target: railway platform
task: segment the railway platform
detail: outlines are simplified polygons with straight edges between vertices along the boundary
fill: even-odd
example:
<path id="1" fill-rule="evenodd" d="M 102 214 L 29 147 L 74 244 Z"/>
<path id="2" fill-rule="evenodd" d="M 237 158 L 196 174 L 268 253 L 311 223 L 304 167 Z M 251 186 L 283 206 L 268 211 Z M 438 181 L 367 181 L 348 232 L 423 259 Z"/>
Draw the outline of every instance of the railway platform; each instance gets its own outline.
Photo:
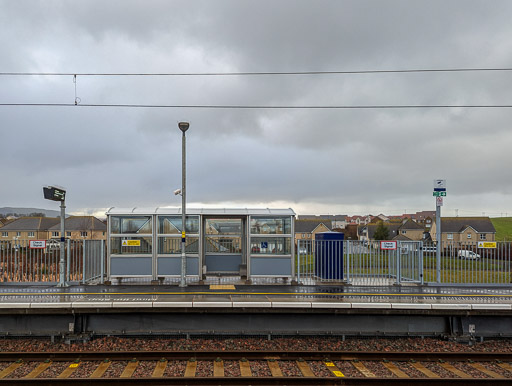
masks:
<path id="1" fill-rule="evenodd" d="M 249 286 L 226 284 L 181 287 L 174 286 L 128 285 L 107 286 L 103 285 L 66 287 L 10 285 L 0 287 L 0 335 L 54 335 L 71 336 L 112 335 L 147 335 L 234 334 L 252 335 L 256 334 L 281 335 L 293 334 L 417 336 L 441 336 L 469 339 L 512 336 L 512 289 L 507 287 L 393 286 L 386 287 L 332 286 Z"/>

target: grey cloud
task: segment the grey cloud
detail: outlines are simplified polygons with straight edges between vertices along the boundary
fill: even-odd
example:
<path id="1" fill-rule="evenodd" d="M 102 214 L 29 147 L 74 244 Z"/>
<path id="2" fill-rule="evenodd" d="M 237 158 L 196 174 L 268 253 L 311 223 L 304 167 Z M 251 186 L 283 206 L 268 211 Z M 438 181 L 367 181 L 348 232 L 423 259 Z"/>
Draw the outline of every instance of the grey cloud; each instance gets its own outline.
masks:
<path id="1" fill-rule="evenodd" d="M 503 166 L 510 164 L 510 109 L 316 110 L 110 109 L 94 108 L 0 108 L 1 170 L 5 179 L 18 182 L 16 187 L 1 185 L 0 192 L 6 206 L 41 204 L 40 185 L 57 182 L 70 188 L 70 207 L 83 208 L 122 206 L 180 205 L 170 192 L 180 184 L 181 138 L 175 123 L 189 119 L 188 148 L 190 202 L 206 203 L 227 202 L 245 203 L 286 202 L 351 207 L 416 208 L 431 204 L 431 179 L 447 177 L 453 205 L 499 208 L 505 205 L 512 189 Z M 512 52 L 510 15 L 512 6 L 508 1 L 432 1 L 428 2 L 382 1 L 217 1 L 213 2 L 123 1 L 21 1 L 0 3 L 1 43 L 0 68 L 4 71 L 137 72 L 283 71 L 477 67 L 502 67 L 510 63 Z M 511 79 L 508 73 L 437 73 L 419 74 L 340 75 L 336 76 L 119 78 L 78 77 L 77 92 L 83 103 L 310 105 L 421 104 L 508 104 Z M 72 78 L 0 78 L 0 102 L 74 102 Z"/>

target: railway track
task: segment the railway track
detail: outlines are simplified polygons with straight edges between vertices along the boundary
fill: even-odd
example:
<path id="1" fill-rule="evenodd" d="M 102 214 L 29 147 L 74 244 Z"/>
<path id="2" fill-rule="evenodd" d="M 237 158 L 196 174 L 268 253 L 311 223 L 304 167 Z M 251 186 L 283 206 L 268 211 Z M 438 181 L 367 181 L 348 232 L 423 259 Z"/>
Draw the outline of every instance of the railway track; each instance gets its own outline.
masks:
<path id="1" fill-rule="evenodd" d="M 17 385 L 26 384 L 51 385 L 60 384 L 86 385 L 95 384 L 141 384 L 164 385 L 181 384 L 198 385 L 271 384 L 304 385 L 308 384 L 329 385 L 341 384 L 348 385 L 428 385 L 477 384 L 481 385 L 508 384 L 512 383 L 512 353 L 490 353 L 478 352 L 464 353 L 412 352 L 341 352 L 337 351 L 299 352 L 269 351 L 231 351 L 209 352 L 130 351 L 108 352 L 0 352 L 0 383 Z"/>

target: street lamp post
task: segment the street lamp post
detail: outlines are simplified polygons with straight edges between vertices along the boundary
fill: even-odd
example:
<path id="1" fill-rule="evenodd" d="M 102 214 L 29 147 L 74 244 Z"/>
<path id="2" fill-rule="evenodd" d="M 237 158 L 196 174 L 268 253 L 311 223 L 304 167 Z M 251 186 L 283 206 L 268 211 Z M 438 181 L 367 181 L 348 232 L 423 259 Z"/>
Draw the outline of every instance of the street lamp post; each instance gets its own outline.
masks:
<path id="1" fill-rule="evenodd" d="M 182 132 L 182 186 L 181 190 L 182 202 L 182 232 L 181 255 L 181 272 L 180 287 L 186 287 L 186 249 L 185 251 L 186 243 L 186 177 L 186 136 L 185 134 L 189 127 L 189 122 L 179 122 L 178 125 L 179 128 Z"/>

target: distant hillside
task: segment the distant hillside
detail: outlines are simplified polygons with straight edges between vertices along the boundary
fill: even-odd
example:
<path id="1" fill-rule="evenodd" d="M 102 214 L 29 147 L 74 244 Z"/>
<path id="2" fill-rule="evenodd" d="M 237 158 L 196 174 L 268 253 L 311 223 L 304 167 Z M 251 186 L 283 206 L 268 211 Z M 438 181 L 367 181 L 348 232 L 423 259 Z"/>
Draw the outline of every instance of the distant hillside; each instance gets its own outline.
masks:
<path id="1" fill-rule="evenodd" d="M 512 241 L 512 217 L 501 217 L 497 218 L 490 218 L 496 230 L 496 241 Z"/>
<path id="2" fill-rule="evenodd" d="M 53 210 L 49 210 L 38 208 L 22 208 L 6 207 L 2 207 L 0 210 L 0 214 L 4 216 L 11 214 L 15 214 L 18 216 L 27 216 L 33 213 L 44 213 L 46 217 L 60 217 L 60 211 Z"/>

